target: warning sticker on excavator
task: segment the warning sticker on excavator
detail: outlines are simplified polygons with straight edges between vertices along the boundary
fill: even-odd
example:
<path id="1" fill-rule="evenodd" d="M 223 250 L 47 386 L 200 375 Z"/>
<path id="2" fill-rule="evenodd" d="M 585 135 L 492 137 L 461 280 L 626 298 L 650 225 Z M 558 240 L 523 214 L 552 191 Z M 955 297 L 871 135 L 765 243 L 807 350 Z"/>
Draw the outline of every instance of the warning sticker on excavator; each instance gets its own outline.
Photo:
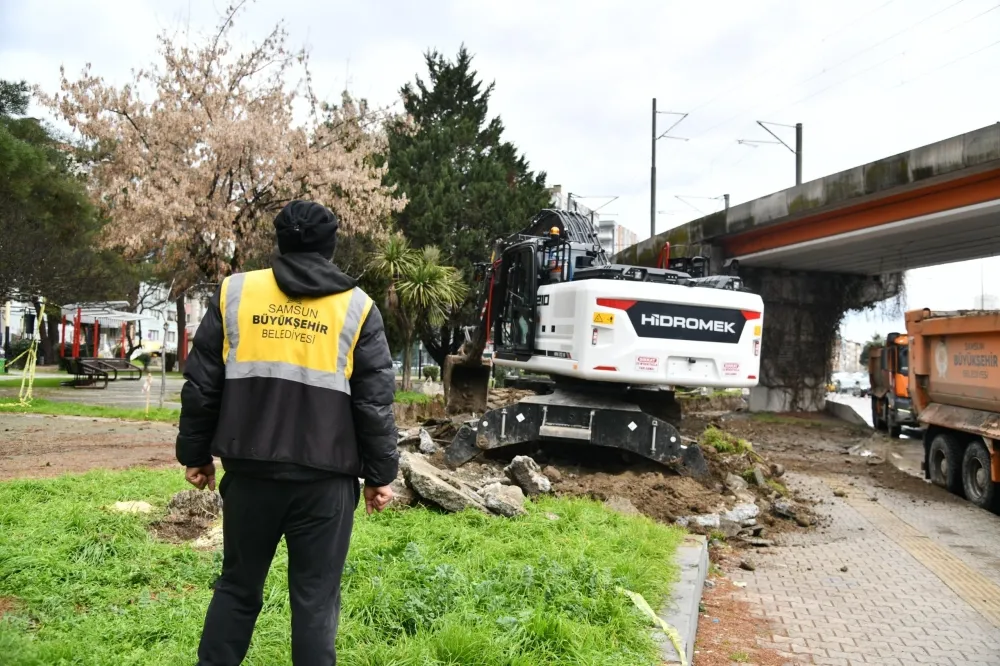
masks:
<path id="1" fill-rule="evenodd" d="M 614 313 L 598 312 L 593 313 L 593 323 L 599 324 L 614 325 Z"/>
<path id="2" fill-rule="evenodd" d="M 637 356 L 635 359 L 635 369 L 638 371 L 652 371 L 654 372 L 658 370 L 659 362 L 659 358 L 651 356 Z"/>
<path id="3" fill-rule="evenodd" d="M 762 328 L 759 324 L 754 327 L 754 335 L 756 336 L 760 336 L 762 332 Z"/>

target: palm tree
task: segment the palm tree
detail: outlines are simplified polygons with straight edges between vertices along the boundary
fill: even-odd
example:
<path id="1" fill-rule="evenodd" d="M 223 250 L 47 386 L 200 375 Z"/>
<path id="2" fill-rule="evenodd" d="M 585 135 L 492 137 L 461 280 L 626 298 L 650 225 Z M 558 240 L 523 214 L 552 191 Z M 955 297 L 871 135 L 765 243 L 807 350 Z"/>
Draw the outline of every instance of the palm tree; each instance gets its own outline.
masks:
<path id="1" fill-rule="evenodd" d="M 468 289 L 462 279 L 461 273 L 456 268 L 441 264 L 441 253 L 437 247 L 429 246 L 420 251 L 412 248 L 405 237 L 395 234 L 389 238 L 373 256 L 371 270 L 377 275 L 389 281 L 385 304 L 385 310 L 394 317 L 404 341 L 402 390 L 409 390 L 411 386 L 412 347 L 417 333 L 417 324 L 424 326 L 441 326 L 451 311 L 463 303 Z"/>

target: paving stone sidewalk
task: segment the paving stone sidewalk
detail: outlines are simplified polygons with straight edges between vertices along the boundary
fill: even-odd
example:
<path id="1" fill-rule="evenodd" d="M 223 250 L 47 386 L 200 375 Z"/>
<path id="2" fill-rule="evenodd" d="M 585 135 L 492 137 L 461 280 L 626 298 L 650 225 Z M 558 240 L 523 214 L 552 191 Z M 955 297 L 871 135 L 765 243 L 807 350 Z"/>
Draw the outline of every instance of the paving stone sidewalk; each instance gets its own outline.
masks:
<path id="1" fill-rule="evenodd" d="M 760 646 L 778 650 L 789 662 L 849 666 L 860 664 L 964 666 L 1000 666 L 1000 518 L 931 488 L 929 498 L 876 487 L 868 478 L 833 477 L 825 479 L 789 474 L 789 485 L 824 501 L 815 508 L 832 519 L 829 525 L 814 532 L 783 535 L 780 546 L 767 554 L 755 554 L 756 572 L 734 571 L 732 579 L 746 582 L 745 598 L 767 622 L 774 634 Z M 847 496 L 834 497 L 834 489 Z"/>

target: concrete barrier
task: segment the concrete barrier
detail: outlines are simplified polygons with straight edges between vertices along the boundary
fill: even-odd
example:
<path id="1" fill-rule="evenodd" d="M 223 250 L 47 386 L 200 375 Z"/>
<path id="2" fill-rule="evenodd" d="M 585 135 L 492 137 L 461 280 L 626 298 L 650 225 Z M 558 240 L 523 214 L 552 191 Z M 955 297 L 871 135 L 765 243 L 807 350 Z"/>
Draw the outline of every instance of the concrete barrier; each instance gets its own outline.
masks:
<path id="1" fill-rule="evenodd" d="M 825 411 L 829 414 L 839 419 L 854 425 L 871 428 L 865 419 L 852 406 L 827 399 L 825 402 Z"/>

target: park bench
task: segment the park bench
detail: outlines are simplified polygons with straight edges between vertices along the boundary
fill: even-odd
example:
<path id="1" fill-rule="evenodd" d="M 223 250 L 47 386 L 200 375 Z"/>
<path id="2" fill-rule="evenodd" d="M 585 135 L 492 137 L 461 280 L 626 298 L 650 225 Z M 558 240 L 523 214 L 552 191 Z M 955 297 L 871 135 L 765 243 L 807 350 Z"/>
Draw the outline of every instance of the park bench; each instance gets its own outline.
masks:
<path id="1" fill-rule="evenodd" d="M 102 359 L 82 358 L 69 359 L 69 372 L 75 377 L 71 380 L 63 383 L 62 385 L 77 388 L 105 389 L 109 381 L 109 371 L 98 362 Z"/>
<path id="2" fill-rule="evenodd" d="M 98 366 L 104 368 L 110 374 L 109 381 L 115 381 L 119 379 L 128 380 L 137 380 L 141 379 L 143 371 L 126 359 L 118 358 L 102 358 L 100 359 L 87 359 L 96 362 Z"/>

